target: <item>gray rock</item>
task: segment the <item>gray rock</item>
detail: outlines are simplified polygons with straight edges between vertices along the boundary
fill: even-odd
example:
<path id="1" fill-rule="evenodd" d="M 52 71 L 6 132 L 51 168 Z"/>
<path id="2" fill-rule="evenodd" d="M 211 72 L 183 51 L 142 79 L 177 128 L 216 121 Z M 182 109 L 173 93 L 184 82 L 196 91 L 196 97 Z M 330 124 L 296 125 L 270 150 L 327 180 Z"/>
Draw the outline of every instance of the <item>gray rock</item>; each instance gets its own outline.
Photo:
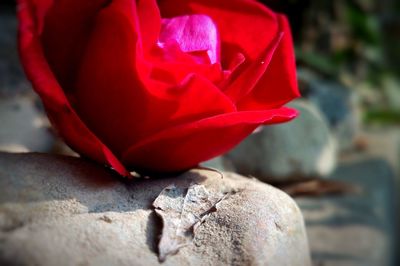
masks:
<path id="1" fill-rule="evenodd" d="M 139 179 L 128 182 L 122 182 L 110 172 L 101 167 L 77 158 L 35 154 L 14 154 L 0 153 L 0 263 L 7 265 L 157 265 L 157 247 L 162 225 L 151 206 L 153 202 L 163 190 L 171 184 L 183 188 L 194 183 L 201 185 L 209 191 L 217 191 L 227 195 L 197 228 L 192 243 L 181 248 L 177 254 L 167 257 L 166 265 L 310 265 L 308 246 L 301 213 L 292 199 L 284 193 L 268 185 L 230 173 L 225 173 L 223 180 L 216 172 L 200 170 L 192 171 L 175 178 Z"/>
<path id="2" fill-rule="evenodd" d="M 336 159 L 336 148 L 334 139 L 331 136 L 325 121 L 315 107 L 310 103 L 303 101 L 296 101 L 290 105 L 300 111 L 300 116 L 293 121 L 285 124 L 264 127 L 261 131 L 250 136 L 229 153 L 225 155 L 233 164 L 238 172 L 245 175 L 251 175 L 256 176 L 265 181 L 274 180 L 284 181 L 290 179 L 306 177 L 325 176 L 330 173 L 334 167 Z"/>
<path id="3" fill-rule="evenodd" d="M 378 265 L 387 266 L 395 265 L 396 246 L 395 239 L 398 224 L 396 220 L 398 216 L 396 205 L 396 195 L 395 176 L 393 170 L 385 160 L 371 158 L 358 161 L 353 161 L 339 166 L 330 179 L 349 183 L 357 188 L 355 193 L 339 196 L 327 196 L 316 198 L 300 198 L 296 199 L 304 215 L 313 259 L 315 265 L 321 265 L 372 266 Z"/>
<path id="4" fill-rule="evenodd" d="M 385 127 L 373 128 L 365 129 L 360 135 L 358 139 L 361 145 L 358 152 L 349 153 L 348 152 L 346 156 L 342 156 L 344 160 L 352 160 L 361 158 L 363 159 L 367 158 L 376 157 L 384 159 L 389 162 L 397 174 L 397 178 L 400 185 L 400 127 L 387 126 Z"/>
<path id="5" fill-rule="evenodd" d="M 17 21 L 14 9 L 4 8 L 0 10 L 0 109 L 0 119 L 1 123 L 0 132 L 0 151 L 18 152 L 35 151 L 46 152 L 52 149 L 54 138 L 47 128 L 48 121 L 44 116 L 42 110 L 37 106 L 38 98 L 34 93 L 26 79 L 19 61 L 17 46 Z"/>
<path id="6" fill-rule="evenodd" d="M 1 123 L 0 132 L 0 151 L 17 152 L 35 151 L 46 152 L 51 151 L 54 144 L 54 137 L 49 129 L 48 120 L 35 105 L 32 98 L 26 97 L 11 97 L 13 98 L 0 99 L 0 119 Z"/>
<path id="7" fill-rule="evenodd" d="M 0 97 L 8 96 L 6 97 L 12 96 L 29 91 L 30 87 L 26 79 L 19 61 L 17 46 L 17 21 L 14 13 L 7 9 L 2 9 L 0 12 L 0 83 Z"/>
<path id="8" fill-rule="evenodd" d="M 360 114 L 357 103 L 358 100 L 355 91 L 348 88 L 334 80 L 327 80 L 319 78 L 303 69 L 299 69 L 298 74 L 302 90 L 302 96 L 314 103 L 321 111 L 334 135 L 338 141 L 338 145 L 341 150 L 345 150 L 351 148 L 354 144 L 354 140 L 359 131 L 361 122 Z"/>
<path id="9" fill-rule="evenodd" d="M 210 168 L 215 169 L 221 171 L 227 171 L 234 172 L 236 171 L 233 165 L 228 158 L 227 158 L 223 156 L 219 156 L 205 162 L 201 163 L 201 166 Z"/>

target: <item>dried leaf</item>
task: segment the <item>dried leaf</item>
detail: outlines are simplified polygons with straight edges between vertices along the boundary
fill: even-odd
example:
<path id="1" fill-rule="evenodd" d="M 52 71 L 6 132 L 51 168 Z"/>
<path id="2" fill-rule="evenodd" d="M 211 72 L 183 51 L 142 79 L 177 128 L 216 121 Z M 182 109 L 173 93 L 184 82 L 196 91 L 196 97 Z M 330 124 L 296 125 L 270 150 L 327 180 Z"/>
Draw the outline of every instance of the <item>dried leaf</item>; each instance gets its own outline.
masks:
<path id="1" fill-rule="evenodd" d="M 338 195 L 355 193 L 359 193 L 359 188 L 352 184 L 333 180 L 312 179 L 310 180 L 303 181 L 288 185 L 280 186 L 278 187 L 293 197 L 300 196 L 313 196 L 334 195 Z"/>
<path id="2" fill-rule="evenodd" d="M 206 218 L 208 214 L 216 210 L 216 206 L 225 196 L 220 192 L 210 192 L 202 185 L 192 184 L 187 188 L 181 188 L 171 185 L 165 188 L 153 202 L 157 215 L 161 217 L 163 221 L 163 228 L 161 237 L 158 248 L 160 261 L 164 261 L 168 255 L 176 254 L 180 248 L 189 244 L 193 239 L 195 230 Z"/>

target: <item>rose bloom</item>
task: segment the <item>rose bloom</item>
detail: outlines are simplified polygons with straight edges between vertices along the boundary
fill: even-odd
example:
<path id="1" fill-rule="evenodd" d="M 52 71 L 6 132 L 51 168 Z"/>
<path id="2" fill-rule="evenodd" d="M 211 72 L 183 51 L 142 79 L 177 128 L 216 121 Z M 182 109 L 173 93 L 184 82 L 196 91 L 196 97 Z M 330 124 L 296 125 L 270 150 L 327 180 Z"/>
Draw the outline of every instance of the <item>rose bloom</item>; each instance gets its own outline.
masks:
<path id="1" fill-rule="evenodd" d="M 297 114 L 295 110 L 281 106 L 299 96 L 296 82 L 295 63 L 291 34 L 287 19 L 254 0 L 80 0 L 19 0 L 18 5 L 20 57 L 26 73 L 34 88 L 41 98 L 51 123 L 69 146 L 83 156 L 112 167 L 121 175 L 128 176 L 130 170 L 146 172 L 175 172 L 189 169 L 232 148 L 261 125 L 279 123 L 293 119 Z"/>

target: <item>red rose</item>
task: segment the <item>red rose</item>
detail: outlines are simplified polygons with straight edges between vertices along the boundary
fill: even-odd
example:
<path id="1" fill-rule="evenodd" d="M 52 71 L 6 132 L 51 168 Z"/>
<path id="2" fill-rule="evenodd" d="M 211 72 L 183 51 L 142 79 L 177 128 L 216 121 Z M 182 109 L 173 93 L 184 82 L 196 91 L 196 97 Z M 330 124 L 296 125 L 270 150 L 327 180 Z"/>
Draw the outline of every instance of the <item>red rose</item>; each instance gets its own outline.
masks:
<path id="1" fill-rule="evenodd" d="M 284 16 L 273 12 L 254 0 L 90 0 L 18 0 L 19 44 L 21 59 L 27 75 L 43 102 L 50 120 L 68 145 L 80 154 L 110 166 L 123 175 L 128 175 L 127 169 L 166 172 L 185 170 L 231 149 L 260 125 L 288 121 L 296 116 L 296 111 L 281 106 L 299 95 L 296 82 L 293 46 L 288 22 Z"/>

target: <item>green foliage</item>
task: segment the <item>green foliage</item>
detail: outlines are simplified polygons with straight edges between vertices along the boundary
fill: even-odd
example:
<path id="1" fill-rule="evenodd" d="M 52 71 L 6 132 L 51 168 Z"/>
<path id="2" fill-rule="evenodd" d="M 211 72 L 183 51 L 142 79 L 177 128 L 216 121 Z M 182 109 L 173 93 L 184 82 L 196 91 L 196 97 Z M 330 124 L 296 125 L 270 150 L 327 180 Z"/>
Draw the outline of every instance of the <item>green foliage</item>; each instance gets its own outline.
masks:
<path id="1" fill-rule="evenodd" d="M 297 46 L 295 50 L 296 52 L 296 59 L 302 62 L 312 69 L 320 72 L 325 75 L 330 76 L 337 76 L 338 72 L 338 64 L 331 58 L 323 54 L 321 54 L 317 52 L 306 52 L 299 48 Z"/>
<path id="2" fill-rule="evenodd" d="M 298 62 L 303 66 L 307 67 L 323 75 L 342 80 L 346 76 L 346 82 L 355 89 L 362 89 L 366 83 L 380 93 L 383 101 L 376 101 L 374 106 L 367 106 L 375 111 L 367 111 L 365 115 L 366 121 L 371 122 L 381 121 L 385 123 L 398 123 L 400 119 L 400 112 L 394 104 L 387 104 L 388 98 L 397 97 L 400 102 L 400 82 L 396 75 L 400 75 L 400 68 L 398 64 L 400 57 L 399 47 L 400 43 L 400 20 L 398 15 L 400 10 L 399 1 L 346 0 L 337 0 L 333 1 L 321 0 L 319 1 L 311 1 L 303 16 L 304 24 L 302 25 L 300 37 L 296 41 L 296 54 Z M 387 82 L 388 77 L 392 77 L 391 82 Z"/>
<path id="3" fill-rule="evenodd" d="M 365 122 L 369 123 L 388 124 L 393 124 L 400 125 L 400 111 L 388 110 L 372 110 L 365 112 L 364 117 Z"/>
<path id="4" fill-rule="evenodd" d="M 361 40 L 364 44 L 375 45 L 379 45 L 381 39 L 378 20 L 375 14 L 372 14 L 365 12 L 351 4 L 351 0 L 347 6 L 345 6 L 346 12 L 346 21 L 350 26 L 352 30 L 353 36 L 359 40 Z"/>

